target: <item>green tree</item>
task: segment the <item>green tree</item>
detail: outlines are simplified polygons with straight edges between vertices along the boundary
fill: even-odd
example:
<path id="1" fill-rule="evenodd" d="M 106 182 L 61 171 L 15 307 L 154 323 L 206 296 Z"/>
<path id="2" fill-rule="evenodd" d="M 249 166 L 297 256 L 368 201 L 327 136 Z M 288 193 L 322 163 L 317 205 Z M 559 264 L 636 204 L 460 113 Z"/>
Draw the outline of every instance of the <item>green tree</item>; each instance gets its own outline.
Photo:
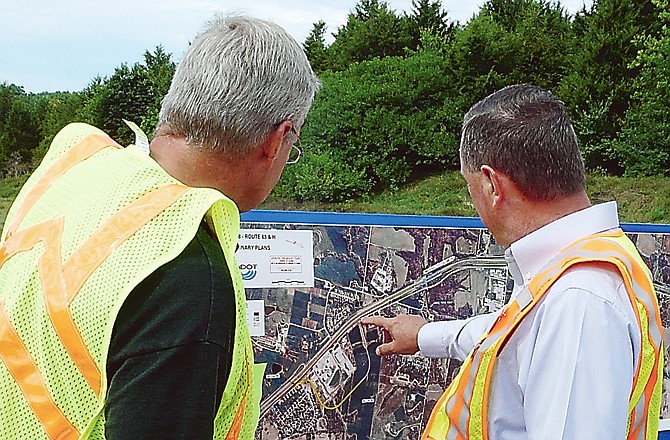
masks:
<path id="1" fill-rule="evenodd" d="M 306 152 L 304 160 L 286 169 L 279 191 L 306 199 L 338 201 L 387 189 L 395 189 L 413 176 L 443 168 L 456 168 L 459 133 L 462 117 L 463 105 L 445 73 L 446 66 L 443 58 L 428 52 L 422 52 L 408 58 L 389 57 L 356 64 L 341 72 L 329 72 L 322 76 L 323 84 L 301 133 Z M 313 180 L 323 177 L 319 184 Z"/>
<path id="2" fill-rule="evenodd" d="M 456 25 L 454 22 L 450 22 L 448 18 L 448 13 L 442 9 L 441 2 L 432 0 L 412 0 L 412 10 L 409 15 L 410 31 L 415 42 L 414 47 L 418 47 L 421 42 L 422 32 L 428 32 L 439 37 L 448 39 L 452 34 Z"/>
<path id="3" fill-rule="evenodd" d="M 409 19 L 405 16 L 398 16 L 395 11 L 390 9 L 388 3 L 382 0 L 360 0 L 353 12 L 348 15 L 347 23 L 338 29 L 333 43 L 328 47 L 328 53 L 334 70 L 343 70 L 354 63 L 390 56 L 400 56 L 405 54 L 408 49 L 415 49 L 409 25 Z"/>
<path id="4" fill-rule="evenodd" d="M 461 30 L 456 32 L 447 56 L 453 71 L 452 78 L 457 84 L 465 100 L 473 103 L 503 86 L 515 83 L 528 82 L 552 90 L 558 85 L 565 74 L 566 59 L 570 56 L 572 46 L 569 17 L 561 6 L 547 1 L 531 0 L 489 0 L 482 7 L 478 14 Z"/>
<path id="5" fill-rule="evenodd" d="M 568 73 L 562 81 L 558 93 L 567 104 L 573 117 L 587 166 L 591 169 L 600 168 L 608 172 L 618 174 L 623 171 L 620 161 L 617 157 L 612 142 L 621 128 L 621 124 L 630 104 L 630 97 L 633 93 L 633 83 L 639 69 L 632 63 L 640 47 L 636 42 L 638 37 L 644 34 L 655 35 L 659 32 L 657 13 L 651 0 L 595 0 L 590 10 L 583 9 L 575 18 L 574 25 L 577 35 L 574 56 L 568 60 Z"/>
<path id="6" fill-rule="evenodd" d="M 84 120 L 104 130 L 120 143 L 126 144 L 134 142 L 134 135 L 122 120 L 126 119 L 136 123 L 150 134 L 153 130 L 157 121 L 161 100 L 167 91 L 175 68 L 170 56 L 159 46 L 153 53 L 148 51 L 144 53 L 145 63 L 137 63 L 130 67 L 125 63 L 115 69 L 114 74 L 108 78 L 95 78 L 84 91 L 85 101 L 84 109 L 80 113 Z"/>
<path id="7" fill-rule="evenodd" d="M 318 74 L 330 69 L 330 61 L 328 55 L 325 39 L 326 25 L 325 21 L 321 20 L 313 24 L 313 27 L 303 44 L 303 49 L 308 58 L 313 69 Z"/>
<path id="8" fill-rule="evenodd" d="M 146 75 L 148 79 L 153 100 L 145 116 L 138 122 L 145 133 L 151 135 L 156 126 L 163 97 L 167 94 L 176 68 L 176 64 L 172 59 L 171 54 L 165 52 L 162 46 L 157 46 L 154 52 L 146 51 L 144 55 L 144 60 L 146 71 Z"/>
<path id="9" fill-rule="evenodd" d="M 613 149 L 623 168 L 625 175 L 668 175 L 670 171 L 670 108 L 668 104 L 670 100 L 670 2 L 666 0 L 656 0 L 659 22 L 662 26 L 660 34 L 646 35 L 638 40 L 642 48 L 629 68 L 640 72 L 633 81 L 634 92 L 631 98 L 630 107 L 626 114 L 619 137 L 613 144 Z"/>
<path id="10" fill-rule="evenodd" d="M 36 111 L 39 116 L 39 126 L 40 140 L 38 148 L 35 151 L 33 159 L 33 168 L 42 159 L 48 148 L 53 138 L 65 125 L 79 120 L 79 113 L 84 101 L 82 92 L 56 92 L 54 93 L 43 93 L 35 96 L 36 102 Z"/>
<path id="11" fill-rule="evenodd" d="M 113 139 L 123 144 L 128 144 L 134 142 L 134 136 L 122 119 L 126 119 L 138 123 L 148 114 L 150 107 L 155 101 L 145 67 L 139 64 L 129 67 L 126 63 L 116 68 L 114 74 L 97 86 L 91 98 L 85 106 L 93 124 L 109 134 Z"/>
<path id="12" fill-rule="evenodd" d="M 40 134 L 37 114 L 35 110 L 34 100 L 27 94 L 23 88 L 13 84 L 0 83 L 0 161 L 2 165 L 0 173 L 6 173 L 9 165 L 13 174 L 17 174 L 18 170 L 23 170 L 17 165 L 30 163 L 34 151 L 40 141 Z"/>

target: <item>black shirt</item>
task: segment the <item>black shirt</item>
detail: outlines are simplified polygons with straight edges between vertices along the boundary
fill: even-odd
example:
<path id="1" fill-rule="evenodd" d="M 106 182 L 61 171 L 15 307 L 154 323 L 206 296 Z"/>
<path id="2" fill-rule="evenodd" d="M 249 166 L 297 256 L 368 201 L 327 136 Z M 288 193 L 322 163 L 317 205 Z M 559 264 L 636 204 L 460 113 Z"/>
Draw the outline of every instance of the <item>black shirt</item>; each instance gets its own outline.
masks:
<path id="1" fill-rule="evenodd" d="M 211 237 L 204 225 L 179 257 L 158 269 L 133 290 L 123 305 L 114 325 L 107 365 L 108 393 L 105 411 L 107 439 L 211 439 L 213 435 L 213 423 L 231 367 L 235 326 L 235 302 L 233 286 L 223 253 L 216 239 Z"/>

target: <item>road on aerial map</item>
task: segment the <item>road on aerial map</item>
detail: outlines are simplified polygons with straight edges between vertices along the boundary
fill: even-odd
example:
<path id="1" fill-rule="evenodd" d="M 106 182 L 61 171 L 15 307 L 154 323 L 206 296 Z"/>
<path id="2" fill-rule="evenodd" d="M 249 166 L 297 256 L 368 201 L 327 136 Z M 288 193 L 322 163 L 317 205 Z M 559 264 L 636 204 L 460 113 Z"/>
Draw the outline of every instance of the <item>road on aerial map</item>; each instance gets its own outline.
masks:
<path id="1" fill-rule="evenodd" d="M 460 271 L 481 268 L 506 267 L 507 265 L 503 257 L 470 257 L 460 260 L 451 262 L 447 264 L 443 261 L 425 270 L 421 276 L 411 284 L 403 287 L 378 301 L 374 302 L 359 310 L 346 321 L 330 336 L 316 353 L 308 362 L 300 366 L 275 392 L 263 399 L 260 406 L 260 416 L 263 417 L 271 407 L 275 404 L 291 390 L 301 383 L 308 375 L 311 369 L 335 344 L 358 324 L 362 318 L 373 314 L 385 308 L 394 303 L 409 297 L 420 291 L 433 287 L 439 284 L 445 279 Z"/>

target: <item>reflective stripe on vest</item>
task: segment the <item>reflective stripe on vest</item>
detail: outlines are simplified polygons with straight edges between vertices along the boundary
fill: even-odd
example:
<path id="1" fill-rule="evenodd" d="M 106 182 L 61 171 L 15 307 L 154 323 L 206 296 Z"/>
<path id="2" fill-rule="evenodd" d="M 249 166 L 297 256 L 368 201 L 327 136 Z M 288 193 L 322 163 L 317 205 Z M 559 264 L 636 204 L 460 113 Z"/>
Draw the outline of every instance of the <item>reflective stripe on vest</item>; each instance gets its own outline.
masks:
<path id="1" fill-rule="evenodd" d="M 103 160 L 96 153 L 113 151 L 115 166 L 145 169 L 145 160 L 131 159 L 117 144 L 91 127 L 79 125 L 63 137 L 83 139 L 70 148 L 61 148 L 62 153 L 35 173 L 36 182 L 29 180 L 12 210 L 13 214 L 6 226 L 5 239 L 0 250 L 0 272 L 6 267 L 17 267 L 16 261 L 35 261 L 39 291 L 23 298 L 19 293 L 0 292 L 0 372 L 5 379 L 13 378 L 15 382 L 8 391 L 13 398 L 0 395 L 3 405 L 0 416 L 4 421 L 16 419 L 27 420 L 17 424 L 21 438 L 37 438 L 40 427 L 45 439 L 104 438 L 104 417 L 100 417 L 106 393 L 104 362 L 111 332 L 106 315 L 92 328 L 90 320 L 80 327 L 81 304 L 94 305 L 97 290 L 83 289 L 89 279 L 100 280 L 101 267 L 110 267 L 112 276 L 114 266 L 105 264 L 112 256 L 129 255 L 127 250 L 118 249 L 128 242 L 139 243 L 136 237 L 147 231 L 160 232 L 166 228 L 150 222 L 166 212 L 179 219 L 179 230 L 195 231 L 209 209 L 235 286 L 236 318 L 235 351 L 230 375 L 215 422 L 216 438 L 236 439 L 255 429 L 253 405 L 257 398 L 251 386 L 252 349 L 245 320 L 244 291 L 234 258 L 234 246 L 228 237 L 237 237 L 239 217 L 233 203 L 214 190 L 190 188 L 176 182 L 153 162 L 149 166 L 154 184 L 121 205 L 101 222 L 89 222 L 94 228 L 79 240 L 63 239 L 67 219 L 57 214 L 45 220 L 33 214 L 32 208 L 51 187 L 53 183 L 87 159 Z M 69 407 L 57 404 L 65 397 L 55 392 L 47 371 L 43 369 L 45 356 L 52 350 L 71 362 L 69 369 L 76 375 L 71 386 L 81 382 L 84 389 L 80 406 L 68 397 Z M 16 321 L 16 303 L 30 297 L 42 304 L 46 320 L 41 324 L 60 344 L 54 349 L 52 345 L 38 346 L 39 353 L 33 350 L 32 331 L 41 331 L 35 325 L 29 326 Z M 159 266 L 180 253 L 183 248 L 169 245 L 161 255 L 162 260 L 151 263 Z M 96 335 L 107 324 L 109 331 L 102 340 L 103 348 L 98 345 L 86 346 L 93 330 Z M 10 428 L 2 426 L 0 437 L 17 437 Z M 192 239 L 192 235 L 178 233 L 182 247 Z M 4 269 L 4 280 L 13 280 L 12 269 Z M 114 293 L 105 299 L 106 304 L 118 304 Z M 230 217 L 231 226 L 215 224 Z M 145 262 L 141 263 L 133 273 L 143 273 Z M 117 286 L 129 285 L 128 292 L 135 284 L 126 284 L 125 278 Z M 123 197 L 132 193 L 124 190 L 116 192 Z M 71 246 L 67 252 L 61 252 L 66 242 Z M 109 317 L 114 320 L 118 307 Z M 147 268 L 147 274 L 156 269 Z M 77 414 L 70 414 L 74 407 Z"/>
<path id="2" fill-rule="evenodd" d="M 63 217 L 19 230 L 19 226 L 32 206 L 44 193 L 51 183 L 79 162 L 109 146 L 121 147 L 110 139 L 100 135 L 90 135 L 78 144 L 51 166 L 25 198 L 14 219 L 0 250 L 0 268 L 9 259 L 20 252 L 30 250 L 39 243 L 43 244 L 44 252 L 40 258 L 38 270 L 48 314 L 62 344 L 96 395 L 100 396 L 101 384 L 101 373 L 79 333 L 69 309 L 80 288 L 105 259 L 127 239 L 154 217 L 176 201 L 189 189 L 185 186 L 167 185 L 152 191 L 118 212 L 62 264 L 60 252 L 64 221 Z M 13 328 L 3 300 L 0 306 L 0 357 L 20 387 L 29 405 L 33 410 L 50 438 L 75 438 L 80 434 L 55 405 L 43 378 L 32 357 Z"/>
<path id="3" fill-rule="evenodd" d="M 488 439 L 488 411 L 492 372 L 498 355 L 522 320 L 539 302 L 551 286 L 565 270 L 578 263 L 604 262 L 613 264 L 622 275 L 641 333 L 641 353 L 638 361 L 630 399 L 627 439 L 651 440 L 656 438 L 661 395 L 663 354 L 662 347 L 662 330 L 659 309 L 650 274 L 634 247 L 621 230 L 611 233 L 595 235 L 579 241 L 568 247 L 545 266 L 518 295 L 515 299 L 503 308 L 498 318 L 465 360 L 458 375 L 449 386 L 434 408 L 421 439 L 447 439 Z"/>

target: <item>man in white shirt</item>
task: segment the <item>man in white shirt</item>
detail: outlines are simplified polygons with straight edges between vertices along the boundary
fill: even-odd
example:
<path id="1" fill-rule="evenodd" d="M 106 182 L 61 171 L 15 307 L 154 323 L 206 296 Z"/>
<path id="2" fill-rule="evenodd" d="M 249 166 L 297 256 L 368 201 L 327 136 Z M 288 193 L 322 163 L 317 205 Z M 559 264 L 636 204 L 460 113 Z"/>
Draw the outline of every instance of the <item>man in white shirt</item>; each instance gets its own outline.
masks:
<path id="1" fill-rule="evenodd" d="M 592 206 L 586 193 L 584 167 L 573 128 L 562 103 L 545 90 L 525 84 L 506 87 L 475 104 L 465 116 L 460 147 L 461 169 L 477 212 L 498 243 L 506 248 L 505 257 L 515 283 L 510 304 L 500 311 L 461 320 L 428 323 L 424 318 L 414 315 L 365 318 L 362 323 L 383 327 L 392 340 L 378 347 L 379 355 L 420 353 L 429 357 L 449 357 L 465 361 L 460 373 L 435 407 L 422 438 L 433 439 L 451 438 L 528 439 L 591 439 L 656 438 L 663 366 L 659 311 L 650 277 L 636 250 L 620 230 L 615 202 Z"/>

